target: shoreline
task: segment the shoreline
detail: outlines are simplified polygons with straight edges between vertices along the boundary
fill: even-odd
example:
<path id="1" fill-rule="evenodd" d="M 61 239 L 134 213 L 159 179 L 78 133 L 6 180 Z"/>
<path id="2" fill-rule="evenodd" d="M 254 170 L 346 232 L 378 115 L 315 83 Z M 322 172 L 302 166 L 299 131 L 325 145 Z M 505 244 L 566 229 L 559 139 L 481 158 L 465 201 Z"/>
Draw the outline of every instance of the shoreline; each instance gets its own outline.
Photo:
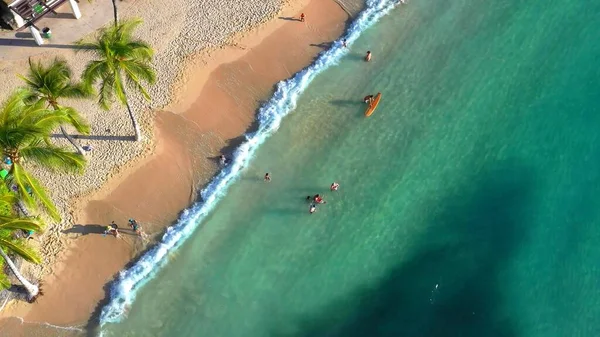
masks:
<path id="1" fill-rule="evenodd" d="M 183 209 L 187 208 L 195 199 L 198 189 L 206 185 L 219 169 L 214 157 L 223 150 L 228 156 L 246 132 L 254 126 L 256 111 L 261 102 L 272 94 L 274 84 L 307 66 L 322 49 L 314 38 L 336 39 L 343 32 L 348 18 L 347 14 L 337 2 L 312 0 L 293 5 L 286 4 L 278 15 L 299 16 L 299 9 L 307 13 L 307 24 L 319 25 L 320 29 L 309 29 L 305 36 L 318 46 L 296 47 L 296 51 L 310 49 L 294 56 L 294 46 L 299 40 L 289 38 L 303 23 L 276 18 L 248 32 L 239 34 L 230 40 L 239 41 L 212 52 L 209 56 L 185 65 L 188 81 L 172 90 L 180 92 L 173 105 L 154 113 L 153 140 L 154 148 L 148 151 L 148 155 L 132 164 L 98 190 L 73 205 L 72 212 L 77 224 L 99 226 L 117 217 L 122 228 L 128 214 L 144 213 L 134 217 L 142 223 L 145 231 L 157 236 L 175 221 Z M 102 290 L 90 297 L 89 288 L 99 282 L 102 288 L 126 265 L 147 249 L 149 245 L 141 245 L 127 237 L 133 244 L 115 247 L 113 238 L 82 234 L 79 238 L 70 240 L 69 253 L 61 253 L 60 264 L 44 287 L 46 295 L 28 311 L 13 308 L 13 316 L 23 317 L 27 321 L 46 322 L 59 325 L 83 324 L 90 316 L 98 315 L 98 303 L 107 294 Z M 223 87 L 232 77 L 253 88 L 250 92 L 231 98 Z M 108 250 L 110 257 L 101 268 L 93 271 L 104 276 L 82 275 L 76 274 L 90 267 L 90 261 L 96 261 Z M 143 182 L 153 181 L 166 175 L 180 178 L 177 182 L 167 179 L 155 191 L 144 189 Z M 60 293 L 53 288 L 79 292 L 78 302 L 87 302 L 76 305 L 61 292 L 59 298 L 50 294 Z M 272 51 L 278 48 L 282 54 L 290 53 L 282 66 L 273 66 Z M 149 195 L 158 191 L 159 195 L 153 199 L 143 198 L 146 208 L 131 200 L 131 194 Z M 70 315 L 50 312 L 51 307 L 72 307 Z M 202 109 L 227 111 L 216 116 L 197 113 Z M 178 169 L 164 174 L 164 162 L 177 164 Z M 266 71 L 247 70 L 249 64 L 258 69 L 261 62 Z M 309 21 L 320 16 L 323 22 Z M 170 202 L 165 206 L 164 198 L 169 198 Z M 95 310 L 90 313 L 89 302 Z M 200 153 L 202 158 L 192 159 Z M 228 89 L 244 89 L 240 86 Z M 287 40 L 290 46 L 282 45 Z"/>

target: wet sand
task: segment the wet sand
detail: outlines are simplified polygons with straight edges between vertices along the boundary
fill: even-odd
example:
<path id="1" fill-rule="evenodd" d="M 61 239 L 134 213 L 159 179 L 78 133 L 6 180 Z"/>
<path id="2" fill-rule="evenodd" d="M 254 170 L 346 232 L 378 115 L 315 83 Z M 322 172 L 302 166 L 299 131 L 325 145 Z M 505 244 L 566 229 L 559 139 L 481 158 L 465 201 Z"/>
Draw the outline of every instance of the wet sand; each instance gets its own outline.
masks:
<path id="1" fill-rule="evenodd" d="M 91 317 L 96 317 L 107 296 L 108 283 L 132 260 L 152 244 L 133 234 L 127 225 L 128 218 L 135 218 L 153 241 L 163 233 L 164 229 L 176 220 L 180 212 L 194 201 L 199 191 L 217 171 L 219 154 L 230 155 L 232 150 L 243 140 L 243 134 L 254 127 L 256 111 L 262 102 L 270 97 L 275 83 L 288 77 L 309 64 L 328 44 L 342 33 L 349 15 L 334 0 L 313 0 L 288 6 L 280 17 L 254 31 L 237 38 L 237 43 L 212 53 L 196 65 L 190 65 L 186 75 L 189 80 L 180 92 L 178 102 L 163 111 L 157 112 L 154 125 L 155 148 L 153 153 L 113 179 L 99 191 L 78 201 L 74 206 L 76 225 L 67 231 L 73 238 L 71 246 L 61 254 L 58 264 L 43 282 L 44 295 L 33 306 L 22 302 L 14 303 L 2 313 L 2 317 L 12 316 L 21 317 L 27 322 L 45 322 L 62 326 L 86 326 Z M 102 235 L 103 227 L 114 220 L 123 234 L 121 239 Z M 306 23 L 296 20 L 302 11 L 306 14 Z"/>

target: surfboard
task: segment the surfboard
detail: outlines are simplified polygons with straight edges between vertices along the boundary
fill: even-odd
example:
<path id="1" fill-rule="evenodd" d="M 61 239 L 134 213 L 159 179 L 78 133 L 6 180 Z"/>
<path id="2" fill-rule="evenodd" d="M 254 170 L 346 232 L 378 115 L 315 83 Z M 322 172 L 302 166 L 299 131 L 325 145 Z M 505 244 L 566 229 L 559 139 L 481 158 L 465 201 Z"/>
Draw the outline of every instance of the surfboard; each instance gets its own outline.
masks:
<path id="1" fill-rule="evenodd" d="M 381 98 L 381 93 L 377 93 L 377 94 L 374 98 L 373 102 L 370 104 L 365 112 L 365 116 L 367 117 L 371 116 L 377 107 Z"/>

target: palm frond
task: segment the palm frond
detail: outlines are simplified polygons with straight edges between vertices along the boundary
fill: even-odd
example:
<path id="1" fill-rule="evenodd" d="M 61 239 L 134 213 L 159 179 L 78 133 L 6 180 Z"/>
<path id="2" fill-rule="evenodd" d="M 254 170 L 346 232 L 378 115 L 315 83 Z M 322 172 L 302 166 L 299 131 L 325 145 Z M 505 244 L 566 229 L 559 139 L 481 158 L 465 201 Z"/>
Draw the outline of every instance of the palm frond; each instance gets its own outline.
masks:
<path id="1" fill-rule="evenodd" d="M 55 171 L 78 173 L 82 173 L 86 163 L 85 158 L 81 155 L 56 146 L 51 146 L 37 142 L 39 143 L 21 149 L 21 155 L 31 160 L 36 162 L 45 167 Z"/>
<path id="2" fill-rule="evenodd" d="M 7 190 L 5 193 L 0 193 L 0 207 L 4 206 L 5 207 L 9 208 L 9 209 L 18 202 L 18 198 L 13 193 L 9 193 Z M 1 217 L 0 221 L 2 221 Z"/>
<path id="3" fill-rule="evenodd" d="M 40 223 L 34 220 L 22 219 L 17 218 L 13 218 L 11 221 L 5 222 L 0 223 L 0 230 L 16 230 L 31 231 L 40 232 L 42 231 L 42 227 Z"/>
<path id="4" fill-rule="evenodd" d="M 104 110 L 108 110 L 113 102 L 115 90 L 115 79 L 113 74 L 107 74 L 102 80 L 100 84 L 100 88 L 98 98 L 98 103 Z"/>
<path id="5" fill-rule="evenodd" d="M 60 216 L 54 204 L 47 194 L 42 185 L 34 178 L 27 173 L 19 163 L 13 163 L 11 181 L 17 186 L 21 200 L 28 206 L 35 208 L 37 207 L 36 200 L 43 206 L 49 216 L 56 221 L 60 221 Z"/>
<path id="6" fill-rule="evenodd" d="M 41 260 L 37 253 L 32 250 L 26 246 L 22 240 L 11 240 L 0 236 L 0 247 L 3 247 L 13 253 L 19 256 L 25 260 L 29 262 L 37 264 L 41 263 Z"/>
<path id="7" fill-rule="evenodd" d="M 69 124 L 70 120 L 69 116 L 62 110 L 49 110 L 45 108 L 34 108 L 32 105 L 28 114 L 22 121 L 20 125 L 24 126 L 28 125 L 38 129 L 38 133 L 39 132 L 45 135 L 48 135 L 60 125 L 65 124 Z"/>
<path id="8" fill-rule="evenodd" d="M 26 101 L 31 98 L 32 94 L 28 89 L 21 88 L 14 91 L 4 102 L 0 111 L 0 123 L 4 124 L 10 121 L 18 118 L 18 117 L 23 111 L 26 105 Z"/>
<path id="9" fill-rule="evenodd" d="M 66 115 L 69 120 L 68 124 L 74 127 L 79 133 L 87 135 L 91 132 L 91 127 L 89 123 L 81 115 L 78 111 L 71 107 L 60 107 L 60 110 L 58 110 L 60 113 Z"/>
<path id="10" fill-rule="evenodd" d="M 64 98 L 79 99 L 83 99 L 92 97 L 94 92 L 91 86 L 86 85 L 83 83 L 70 83 L 70 84 L 62 88 L 60 97 Z"/>
<path id="11" fill-rule="evenodd" d="M 103 60 L 96 60 L 94 61 L 90 61 L 86 66 L 82 74 L 82 78 L 83 82 L 86 87 L 92 87 L 98 80 L 102 79 L 105 75 L 109 73 L 108 69 L 107 62 Z"/>
<path id="12" fill-rule="evenodd" d="M 0 260 L 0 290 L 6 289 L 10 288 L 12 284 L 11 283 L 7 276 L 4 272 L 4 261 Z"/>
<path id="13" fill-rule="evenodd" d="M 37 205 L 33 196 L 29 193 L 27 185 L 27 179 L 24 168 L 18 163 L 13 163 L 11 170 L 11 174 L 6 178 L 7 186 L 16 186 L 19 198 L 24 204 L 26 206 L 33 209 L 37 209 Z"/>

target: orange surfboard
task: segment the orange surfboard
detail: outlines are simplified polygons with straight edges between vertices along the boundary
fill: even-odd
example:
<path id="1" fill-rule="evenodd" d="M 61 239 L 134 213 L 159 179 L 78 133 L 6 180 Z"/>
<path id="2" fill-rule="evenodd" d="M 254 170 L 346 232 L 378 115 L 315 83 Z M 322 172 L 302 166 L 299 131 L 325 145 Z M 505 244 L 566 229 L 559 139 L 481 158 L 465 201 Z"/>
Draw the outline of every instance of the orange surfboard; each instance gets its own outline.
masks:
<path id="1" fill-rule="evenodd" d="M 365 112 L 365 116 L 367 117 L 371 116 L 377 107 L 381 98 L 381 93 L 377 93 L 377 94 L 374 98 L 373 102 L 370 104 Z"/>

